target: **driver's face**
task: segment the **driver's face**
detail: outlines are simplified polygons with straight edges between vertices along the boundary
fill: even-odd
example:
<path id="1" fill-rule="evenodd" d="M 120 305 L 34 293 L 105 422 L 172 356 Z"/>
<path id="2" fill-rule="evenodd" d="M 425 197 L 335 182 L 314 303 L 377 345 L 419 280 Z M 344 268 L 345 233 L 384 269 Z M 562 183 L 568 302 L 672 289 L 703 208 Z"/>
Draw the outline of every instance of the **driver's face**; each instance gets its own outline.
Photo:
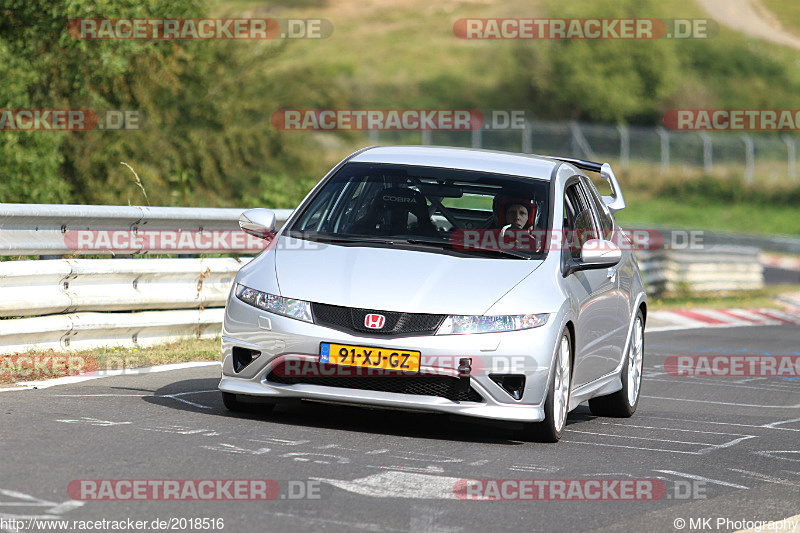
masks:
<path id="1" fill-rule="evenodd" d="M 525 228 L 528 218 L 528 210 L 525 206 L 518 204 L 511 204 L 506 210 L 505 216 L 506 222 L 514 225 L 521 229 Z"/>

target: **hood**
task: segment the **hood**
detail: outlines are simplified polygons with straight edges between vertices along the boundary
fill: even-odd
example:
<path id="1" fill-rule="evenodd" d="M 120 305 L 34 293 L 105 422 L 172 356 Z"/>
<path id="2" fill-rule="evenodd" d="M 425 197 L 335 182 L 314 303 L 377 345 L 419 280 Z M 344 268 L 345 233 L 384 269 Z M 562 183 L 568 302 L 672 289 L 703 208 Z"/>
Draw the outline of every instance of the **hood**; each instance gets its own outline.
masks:
<path id="1" fill-rule="evenodd" d="M 335 305 L 381 310 L 420 313 L 482 315 L 499 299 L 539 266 L 543 261 L 510 259 L 490 257 L 458 257 L 442 253 L 378 247 L 345 246 L 301 241 L 281 236 L 274 250 L 277 279 L 281 295 L 286 297 Z M 315 249 L 301 249 L 300 242 L 304 248 L 313 243 Z"/>

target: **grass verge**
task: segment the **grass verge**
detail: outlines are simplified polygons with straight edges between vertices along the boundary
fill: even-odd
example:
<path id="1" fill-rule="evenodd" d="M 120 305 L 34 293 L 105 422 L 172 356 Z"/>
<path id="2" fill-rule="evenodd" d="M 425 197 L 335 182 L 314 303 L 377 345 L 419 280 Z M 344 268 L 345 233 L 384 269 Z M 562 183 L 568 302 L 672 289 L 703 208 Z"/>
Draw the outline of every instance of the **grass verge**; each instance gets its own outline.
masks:
<path id="1" fill-rule="evenodd" d="M 220 339 L 200 339 L 192 338 L 145 348 L 106 347 L 68 352 L 44 351 L 40 350 L 17 355 L 4 354 L 0 355 L 0 384 L 10 384 L 19 381 L 29 381 L 55 378 L 77 374 L 79 369 L 87 371 L 113 369 L 130 369 L 158 365 L 195 361 L 212 361 L 220 359 Z"/>
<path id="2" fill-rule="evenodd" d="M 678 295 L 650 300 L 650 310 L 666 310 L 698 308 L 707 309 L 754 308 L 779 308 L 784 307 L 774 299 L 782 294 L 793 292 L 800 292 L 800 285 L 771 285 L 758 290 L 733 292 L 723 295 Z"/>

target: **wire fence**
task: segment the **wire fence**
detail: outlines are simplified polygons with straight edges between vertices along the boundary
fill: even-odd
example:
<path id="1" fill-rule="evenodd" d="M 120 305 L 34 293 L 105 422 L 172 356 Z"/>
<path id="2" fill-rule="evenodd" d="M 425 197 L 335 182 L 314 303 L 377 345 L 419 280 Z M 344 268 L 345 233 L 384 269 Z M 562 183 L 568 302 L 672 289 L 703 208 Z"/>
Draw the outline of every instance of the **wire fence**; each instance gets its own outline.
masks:
<path id="1" fill-rule="evenodd" d="M 416 144 L 480 148 L 529 153 L 537 153 L 613 162 L 623 171 L 637 164 L 655 165 L 664 173 L 676 168 L 699 171 L 711 175 L 719 173 L 740 173 L 748 184 L 752 184 L 757 176 L 766 178 L 774 182 L 798 183 L 796 156 L 798 137 L 790 134 L 719 132 L 675 132 L 659 127 L 634 127 L 618 125 L 536 121 L 525 123 L 525 128 L 500 130 L 440 131 L 424 130 L 420 132 L 370 130 L 370 141 L 374 144 Z"/>

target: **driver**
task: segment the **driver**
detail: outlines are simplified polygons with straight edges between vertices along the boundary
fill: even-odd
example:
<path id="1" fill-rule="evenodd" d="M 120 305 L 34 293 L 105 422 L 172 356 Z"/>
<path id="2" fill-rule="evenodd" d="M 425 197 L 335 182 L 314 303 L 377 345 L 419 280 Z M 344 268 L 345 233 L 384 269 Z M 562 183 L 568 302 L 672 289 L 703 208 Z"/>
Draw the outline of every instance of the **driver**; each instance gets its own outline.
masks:
<path id="1" fill-rule="evenodd" d="M 534 200 L 515 197 L 496 198 L 495 207 L 495 214 L 497 218 L 499 226 L 504 230 L 509 229 L 514 229 L 518 230 L 531 229 L 535 223 L 537 212 L 537 207 Z"/>
<path id="2" fill-rule="evenodd" d="M 526 249 L 539 249 L 535 239 L 531 239 L 534 227 L 537 220 L 537 205 L 535 200 L 514 196 L 496 198 L 495 205 L 495 215 L 501 229 L 499 239 L 515 248 Z"/>
<path id="3" fill-rule="evenodd" d="M 521 203 L 513 203 L 506 206 L 505 221 L 510 223 L 510 229 L 525 229 L 528 224 L 529 209 Z"/>

